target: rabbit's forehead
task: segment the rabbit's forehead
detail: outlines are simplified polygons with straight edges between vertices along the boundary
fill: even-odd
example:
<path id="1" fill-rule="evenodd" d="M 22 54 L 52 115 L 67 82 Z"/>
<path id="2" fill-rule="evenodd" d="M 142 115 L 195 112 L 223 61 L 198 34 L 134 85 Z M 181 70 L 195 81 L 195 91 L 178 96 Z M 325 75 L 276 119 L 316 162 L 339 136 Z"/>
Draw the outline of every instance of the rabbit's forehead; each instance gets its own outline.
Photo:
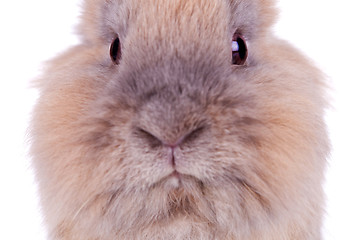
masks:
<path id="1" fill-rule="evenodd" d="M 147 27 L 149 33 L 156 26 L 161 26 L 164 28 L 158 30 L 166 31 L 170 33 L 169 29 L 182 29 L 189 33 L 193 33 L 193 37 L 200 31 L 212 29 L 223 29 L 227 30 L 227 34 L 232 35 L 234 31 L 240 29 L 242 33 L 250 38 L 257 35 L 259 31 L 266 31 L 274 21 L 276 13 L 274 9 L 274 0 L 177 0 L 87 0 L 85 2 L 80 31 L 88 40 L 93 41 L 105 40 L 111 42 L 116 35 L 125 38 L 127 34 L 127 30 L 132 27 L 143 30 Z M 223 38 L 228 37 L 223 35 Z"/>
<path id="2" fill-rule="evenodd" d="M 166 32 L 167 35 L 171 35 L 172 31 L 167 30 L 171 28 L 174 30 L 182 30 L 182 33 L 191 32 L 193 35 L 205 29 L 213 29 L 217 28 L 222 29 L 229 23 L 229 10 L 225 0 L 215 0 L 211 1 L 205 0 L 199 0 L 195 1 L 191 0 L 140 0 L 134 1 L 126 0 L 119 3 L 115 3 L 108 5 L 108 12 L 111 12 L 106 16 L 114 16 L 113 22 L 115 25 L 120 23 L 121 25 L 124 21 L 128 21 L 128 26 L 143 30 L 154 31 L 155 27 L 158 33 Z M 125 12 L 128 12 L 128 16 L 123 16 Z"/>
<path id="3" fill-rule="evenodd" d="M 254 31 L 261 26 L 261 19 L 259 14 L 269 15 L 266 10 L 272 5 L 267 2 L 273 2 L 270 0 L 211 0 L 213 1 L 205 0 L 135 0 L 109 0 L 102 3 L 103 26 L 105 25 L 121 35 L 130 26 L 136 26 L 149 31 L 156 26 L 161 25 L 167 34 L 171 33 L 167 28 L 181 29 L 192 34 L 207 29 L 226 29 L 230 28 L 230 32 L 239 28 L 249 35 L 251 31 Z M 269 18 L 265 20 L 270 22 Z"/>
<path id="4" fill-rule="evenodd" d="M 227 18 L 226 5 L 227 7 L 226 1 L 222 0 L 199 0 L 195 1 L 191 0 L 140 0 L 136 1 L 129 1 L 126 5 L 130 6 L 131 10 L 134 10 L 135 17 L 142 16 L 146 18 L 141 20 L 155 21 L 156 22 L 164 20 L 172 21 L 175 20 L 180 24 L 186 19 L 189 20 L 189 16 L 199 22 L 214 22 L 214 20 L 219 20 L 220 16 Z"/>
<path id="5" fill-rule="evenodd" d="M 202 43 L 202 46 L 206 47 L 206 41 L 212 41 L 212 45 L 228 39 L 228 33 L 229 19 L 226 5 L 224 1 L 216 0 L 212 1 L 204 0 L 199 0 L 195 1 L 191 0 L 164 0 L 152 1 L 143 0 L 135 3 L 142 5 L 137 13 L 134 17 L 134 21 L 129 21 L 137 27 L 130 30 L 135 30 L 135 37 L 157 42 L 166 40 L 171 41 L 171 46 L 182 48 L 185 40 L 188 45 L 191 42 L 197 42 Z M 226 46 L 227 42 L 222 43 Z M 179 47 L 175 45 L 180 44 Z M 151 5 L 149 2 L 153 2 Z"/>

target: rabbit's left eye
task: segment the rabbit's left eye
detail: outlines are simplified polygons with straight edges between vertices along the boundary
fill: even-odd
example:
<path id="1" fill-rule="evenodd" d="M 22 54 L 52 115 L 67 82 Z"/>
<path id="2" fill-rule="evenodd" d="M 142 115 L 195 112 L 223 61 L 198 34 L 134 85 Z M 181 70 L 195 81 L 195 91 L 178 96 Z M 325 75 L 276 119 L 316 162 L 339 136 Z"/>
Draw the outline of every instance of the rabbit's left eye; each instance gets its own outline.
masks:
<path id="1" fill-rule="evenodd" d="M 119 64 L 121 56 L 121 46 L 119 38 L 117 37 L 112 43 L 110 47 L 110 56 L 114 64 Z"/>
<path id="2" fill-rule="evenodd" d="M 232 44 L 232 64 L 237 65 L 244 65 L 247 59 L 248 53 L 246 42 L 243 36 L 237 33 L 235 33 L 233 37 Z"/>

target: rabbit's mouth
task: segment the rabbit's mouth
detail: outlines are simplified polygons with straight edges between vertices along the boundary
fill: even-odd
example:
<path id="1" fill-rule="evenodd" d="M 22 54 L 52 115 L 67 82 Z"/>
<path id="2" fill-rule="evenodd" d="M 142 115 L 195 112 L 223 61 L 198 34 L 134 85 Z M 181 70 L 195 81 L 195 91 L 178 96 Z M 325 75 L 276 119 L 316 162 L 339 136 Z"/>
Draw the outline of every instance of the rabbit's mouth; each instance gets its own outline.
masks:
<path id="1" fill-rule="evenodd" d="M 183 185 L 183 181 L 188 177 L 183 174 L 180 173 L 176 170 L 175 169 L 172 173 L 161 179 L 160 179 L 159 183 L 166 189 L 177 189 L 182 187 Z"/>
<path id="2" fill-rule="evenodd" d="M 187 191 L 191 191 L 189 192 L 196 190 L 194 189 L 195 185 L 197 190 L 199 186 L 200 186 L 204 185 L 201 180 L 192 175 L 182 173 L 175 169 L 170 173 L 170 174 L 162 178 L 157 182 L 152 185 L 151 188 L 161 188 L 165 190 L 170 192 L 174 190 L 184 189 Z"/>

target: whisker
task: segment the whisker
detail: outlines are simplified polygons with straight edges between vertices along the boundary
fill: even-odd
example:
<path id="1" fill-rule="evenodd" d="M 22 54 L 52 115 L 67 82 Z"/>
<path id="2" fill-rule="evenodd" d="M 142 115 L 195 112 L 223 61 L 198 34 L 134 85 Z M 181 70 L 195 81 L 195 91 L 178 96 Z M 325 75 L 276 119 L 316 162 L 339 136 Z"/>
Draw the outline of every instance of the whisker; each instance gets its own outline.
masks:
<path id="1" fill-rule="evenodd" d="M 90 198 L 86 200 L 80 207 L 74 215 L 72 219 L 72 222 L 74 222 L 80 213 L 89 203 L 89 202 L 93 200 L 94 199 Z"/>

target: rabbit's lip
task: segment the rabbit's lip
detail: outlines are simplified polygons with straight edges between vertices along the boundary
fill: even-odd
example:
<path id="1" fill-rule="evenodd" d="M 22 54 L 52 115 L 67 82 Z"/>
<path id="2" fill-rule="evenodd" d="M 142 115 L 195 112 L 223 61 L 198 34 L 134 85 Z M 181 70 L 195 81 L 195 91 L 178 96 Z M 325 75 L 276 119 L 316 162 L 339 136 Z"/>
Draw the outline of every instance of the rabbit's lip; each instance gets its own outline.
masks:
<path id="1" fill-rule="evenodd" d="M 166 176 L 165 178 L 167 181 L 171 179 L 178 181 L 180 184 L 182 181 L 187 176 L 183 174 L 182 174 L 175 169 L 172 173 Z"/>
<path id="2" fill-rule="evenodd" d="M 164 176 L 160 179 L 154 183 L 155 185 L 160 183 L 169 182 L 169 181 L 177 184 L 173 184 L 174 186 L 177 185 L 177 187 L 181 186 L 183 183 L 183 181 L 187 181 L 192 180 L 198 181 L 198 180 L 195 176 L 187 174 L 177 170 L 178 169 L 173 169 L 173 171 L 168 174 Z"/>
<path id="3" fill-rule="evenodd" d="M 182 179 L 184 175 L 180 173 L 175 169 L 173 171 L 167 174 L 166 174 L 159 179 L 153 184 L 158 184 L 158 183 L 167 181 L 171 179 L 175 179 L 179 181 L 181 181 L 181 179 Z"/>
<path id="4" fill-rule="evenodd" d="M 183 175 L 176 170 L 175 170 L 168 176 L 171 177 L 181 178 L 181 175 Z"/>
<path id="5" fill-rule="evenodd" d="M 172 172 L 161 179 L 156 183 L 155 184 L 155 185 L 162 184 L 160 185 L 165 184 L 165 187 L 166 185 L 168 189 L 173 189 L 178 188 L 182 186 L 182 181 L 183 179 L 182 174 L 175 170 L 172 171 Z"/>

